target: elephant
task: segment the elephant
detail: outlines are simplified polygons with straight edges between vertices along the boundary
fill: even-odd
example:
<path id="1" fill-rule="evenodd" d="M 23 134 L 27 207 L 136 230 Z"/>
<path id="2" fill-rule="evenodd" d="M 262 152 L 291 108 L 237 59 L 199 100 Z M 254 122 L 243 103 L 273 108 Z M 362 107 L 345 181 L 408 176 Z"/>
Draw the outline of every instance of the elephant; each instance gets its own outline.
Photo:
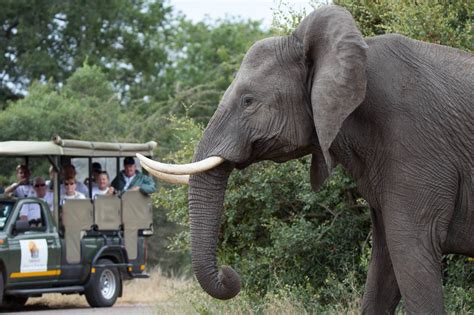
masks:
<path id="1" fill-rule="evenodd" d="M 322 6 L 306 16 L 290 35 L 266 38 L 255 43 L 246 54 L 234 79 L 224 94 L 196 149 L 193 162 L 185 165 L 169 165 L 140 156 L 141 164 L 153 175 L 178 183 L 189 183 L 188 197 L 190 217 L 192 267 L 198 282 L 207 293 L 218 299 L 232 299 L 241 289 L 239 275 L 229 266 L 218 267 L 216 257 L 217 244 L 226 186 L 230 173 L 260 161 L 269 160 L 281 163 L 311 154 L 310 182 L 316 192 L 336 165 L 341 165 L 356 182 L 360 193 L 369 204 L 373 231 L 371 260 L 361 305 L 363 314 L 393 313 L 402 297 L 409 313 L 444 314 L 441 262 L 443 254 L 454 253 L 474 256 L 474 199 L 473 195 L 474 117 L 474 59 L 471 53 L 440 45 L 414 40 L 398 34 L 388 34 L 364 39 L 348 10 L 337 6 Z"/>

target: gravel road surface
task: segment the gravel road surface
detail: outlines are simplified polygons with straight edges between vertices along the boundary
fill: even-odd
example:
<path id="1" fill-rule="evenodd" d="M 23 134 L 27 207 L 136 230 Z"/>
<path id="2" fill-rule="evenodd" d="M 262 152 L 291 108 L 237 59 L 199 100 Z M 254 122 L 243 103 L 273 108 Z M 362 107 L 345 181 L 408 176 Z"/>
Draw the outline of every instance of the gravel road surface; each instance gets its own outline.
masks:
<path id="1" fill-rule="evenodd" d="M 56 315 L 63 314 L 72 315 L 95 314 L 102 314 L 106 315 L 111 314 L 115 315 L 120 314 L 128 315 L 137 314 L 157 314 L 154 310 L 153 306 L 144 304 L 135 304 L 137 305 L 129 304 L 118 304 L 113 307 L 109 308 L 93 308 L 85 307 L 73 308 L 69 307 L 65 308 L 56 308 L 52 309 L 45 306 L 29 305 L 25 306 L 21 311 L 9 310 L 4 311 L 0 311 L 3 314 L 23 314 L 32 315 L 36 314 L 45 315 Z"/>

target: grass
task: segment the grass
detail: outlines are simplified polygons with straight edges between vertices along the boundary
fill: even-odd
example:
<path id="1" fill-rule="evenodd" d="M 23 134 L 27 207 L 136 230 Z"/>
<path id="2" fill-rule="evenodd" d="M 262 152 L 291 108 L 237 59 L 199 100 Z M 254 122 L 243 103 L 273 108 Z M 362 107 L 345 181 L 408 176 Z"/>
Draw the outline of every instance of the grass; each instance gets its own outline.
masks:
<path id="1" fill-rule="evenodd" d="M 150 273 L 150 279 L 136 279 L 124 282 L 123 295 L 117 300 L 116 304 L 167 304 L 169 300 L 181 290 L 185 289 L 191 285 L 191 281 L 180 278 L 170 278 L 162 276 L 160 269 L 153 269 Z M 83 295 L 74 294 L 72 295 L 50 294 L 46 294 L 39 298 L 30 298 L 26 305 L 40 305 L 55 308 L 84 307 L 88 307 L 87 301 Z"/>
<path id="2" fill-rule="evenodd" d="M 241 292 L 235 299 L 227 301 L 220 301 L 212 298 L 205 293 L 194 280 L 179 278 L 169 278 L 162 275 L 159 269 L 155 269 L 150 272 L 150 279 L 137 279 L 125 282 L 123 296 L 117 300 L 116 305 L 125 304 L 144 304 L 153 305 L 157 314 L 258 314 L 309 314 L 302 305 L 289 299 L 278 296 L 269 297 L 266 301 L 253 302 Z M 45 294 L 42 298 L 30 298 L 27 304 L 33 308 L 41 308 L 45 307 L 59 309 L 88 307 L 85 297 L 80 295 Z"/>
<path id="3" fill-rule="evenodd" d="M 159 314 L 199 314 L 203 315 L 218 314 L 260 314 L 264 315 L 283 314 L 359 314 L 361 292 L 351 287 L 351 282 L 329 285 L 324 289 L 337 293 L 339 303 L 330 306 L 318 304 L 318 297 L 310 298 L 312 305 L 303 305 L 298 297 L 301 298 L 293 288 L 283 289 L 260 299 L 248 296 L 244 289 L 237 297 L 227 301 L 222 301 L 212 298 L 201 289 L 195 280 L 182 278 L 171 278 L 163 276 L 158 268 L 151 270 L 149 279 L 137 279 L 125 282 L 123 296 L 117 300 L 116 305 L 135 305 L 139 304 L 149 305 Z M 47 294 L 40 298 L 30 298 L 27 304 L 31 308 L 51 308 L 60 309 L 89 307 L 84 296 L 75 295 Z M 472 290 L 457 292 L 450 289 L 446 297 L 448 313 L 455 314 L 468 314 L 474 307 L 472 303 L 472 296 L 468 296 Z M 396 314 L 405 314 L 403 307 L 399 306 Z M 454 301 L 454 297 L 459 300 Z"/>

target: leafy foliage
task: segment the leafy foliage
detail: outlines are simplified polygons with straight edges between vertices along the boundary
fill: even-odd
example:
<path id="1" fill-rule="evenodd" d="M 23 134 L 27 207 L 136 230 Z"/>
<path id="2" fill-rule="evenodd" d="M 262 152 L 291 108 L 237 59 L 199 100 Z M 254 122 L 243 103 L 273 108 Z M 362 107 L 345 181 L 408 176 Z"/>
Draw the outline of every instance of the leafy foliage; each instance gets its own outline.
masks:
<path id="1" fill-rule="evenodd" d="M 398 33 L 416 39 L 428 42 L 472 50 L 473 39 L 472 26 L 472 13 L 473 6 L 472 1 L 437 1 L 433 2 L 427 1 L 399 1 L 381 0 L 369 2 L 363 1 L 335 0 L 334 4 L 340 5 L 348 9 L 354 17 L 363 35 L 368 36 L 380 35 L 390 33 Z"/>
<path id="2" fill-rule="evenodd" d="M 304 287 L 318 296 L 319 302 L 335 303 L 324 289 L 331 277 L 342 281 L 346 275 L 341 270 L 357 270 L 359 285 L 364 281 L 364 271 L 360 266 L 361 255 L 368 236 L 369 226 L 368 213 L 363 204 L 358 204 L 353 194 L 354 185 L 339 168 L 318 194 L 312 193 L 309 182 L 309 160 L 305 159 L 281 165 L 262 163 L 234 175 L 230 183 L 226 202 L 225 223 L 223 228 L 222 249 L 223 263 L 230 263 L 237 266 L 245 276 L 245 282 L 251 291 L 264 295 L 268 290 L 272 291 L 284 285 L 296 287 Z M 309 295 L 306 303 L 312 299 Z"/>
<path id="3" fill-rule="evenodd" d="M 7 99 L 16 99 L 22 95 L 32 80 L 48 80 L 52 78 L 54 83 L 64 83 L 68 77 L 88 59 L 89 64 L 99 66 L 122 94 L 127 94 L 129 87 L 156 81 L 157 75 L 165 65 L 167 58 L 165 47 L 172 28 L 169 23 L 171 9 L 160 1 L 151 2 L 143 0 L 96 1 L 85 4 L 80 1 L 11 1 L 4 1 L 0 12 L 3 34 L 0 38 L 0 51 L 5 58 L 0 59 L 0 94 Z"/>
<path id="4" fill-rule="evenodd" d="M 14 102 L 4 110 L 0 118 L 2 129 L 0 140 L 33 140 L 44 141 L 51 138 L 53 134 L 58 134 L 65 138 L 94 140 L 101 141 L 118 141 L 121 133 L 120 120 L 121 122 L 122 109 L 120 104 L 105 76 L 98 67 L 85 66 L 77 71 L 69 78 L 61 91 L 57 91 L 52 83 L 45 84 L 35 81 L 30 88 L 28 96 L 21 100 Z"/>
<path id="5" fill-rule="evenodd" d="M 289 1 L 285 0 L 276 1 L 277 5 L 273 12 L 273 16 L 272 27 L 274 32 L 281 35 L 288 35 L 292 33 L 294 29 L 298 26 L 302 19 L 310 13 L 306 10 L 299 10 L 293 7 Z M 324 4 L 329 4 L 328 1 L 309 0 L 307 1 L 314 9 Z"/>

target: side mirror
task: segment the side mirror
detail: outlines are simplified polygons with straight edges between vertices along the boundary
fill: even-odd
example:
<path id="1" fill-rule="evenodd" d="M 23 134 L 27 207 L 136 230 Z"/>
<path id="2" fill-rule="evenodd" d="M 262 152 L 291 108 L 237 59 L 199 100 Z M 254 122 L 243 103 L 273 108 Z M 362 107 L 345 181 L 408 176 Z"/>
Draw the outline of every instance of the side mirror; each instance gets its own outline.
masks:
<path id="1" fill-rule="evenodd" d="M 30 226 L 28 222 L 29 221 L 22 220 L 18 220 L 15 222 L 15 226 L 14 231 L 17 233 L 22 233 L 30 230 Z"/>

